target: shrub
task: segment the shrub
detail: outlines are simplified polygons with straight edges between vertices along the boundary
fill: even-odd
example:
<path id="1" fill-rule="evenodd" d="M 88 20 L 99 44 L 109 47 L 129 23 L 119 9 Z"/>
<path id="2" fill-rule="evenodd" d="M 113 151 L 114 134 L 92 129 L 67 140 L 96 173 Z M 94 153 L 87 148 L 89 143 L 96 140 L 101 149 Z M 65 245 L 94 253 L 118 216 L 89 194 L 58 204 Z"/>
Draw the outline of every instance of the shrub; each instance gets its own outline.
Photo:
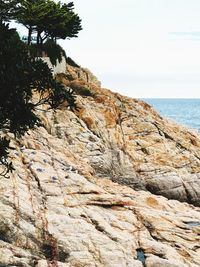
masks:
<path id="1" fill-rule="evenodd" d="M 51 62 L 53 66 L 57 65 L 57 63 L 62 61 L 62 59 L 63 55 L 66 59 L 67 58 L 65 52 L 60 45 L 56 44 L 56 43 L 49 39 L 43 44 L 38 45 L 36 44 L 31 44 L 28 48 L 30 52 L 31 57 L 41 57 L 44 55 L 49 57 Z"/>
<path id="2" fill-rule="evenodd" d="M 27 47 L 20 39 L 17 33 L 14 29 L 9 29 L 9 26 L 1 22 L 0 23 L 0 73 L 0 142 L 0 164 L 5 166 L 5 172 L 3 174 L 13 170 L 12 163 L 8 161 L 10 143 L 9 139 L 6 139 L 4 133 L 8 132 L 13 133 L 15 137 L 19 137 L 36 125 L 41 125 L 41 124 L 35 112 L 34 112 L 39 105 L 46 104 L 51 108 L 56 109 L 61 103 L 66 103 L 71 109 L 76 108 L 75 98 L 73 90 L 66 90 L 63 85 L 53 79 L 51 71 L 43 61 L 32 58 L 28 55 Z M 39 94 L 39 100 L 35 103 L 32 102 L 32 97 L 35 92 Z"/>

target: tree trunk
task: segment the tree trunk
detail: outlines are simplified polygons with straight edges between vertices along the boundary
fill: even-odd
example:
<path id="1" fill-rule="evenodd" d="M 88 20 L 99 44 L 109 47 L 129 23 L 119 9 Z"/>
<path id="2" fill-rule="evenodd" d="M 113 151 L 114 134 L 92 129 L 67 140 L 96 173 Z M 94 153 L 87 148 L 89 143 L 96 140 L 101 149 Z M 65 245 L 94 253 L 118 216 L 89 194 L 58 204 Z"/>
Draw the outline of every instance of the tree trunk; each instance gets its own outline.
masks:
<path id="1" fill-rule="evenodd" d="M 42 54 L 41 47 L 41 33 L 38 29 L 37 31 L 37 57 L 41 57 L 41 52 Z"/>
<path id="2" fill-rule="evenodd" d="M 31 43 L 32 27 L 31 25 L 30 28 L 28 30 L 28 45 L 32 44 Z"/>
<path id="3" fill-rule="evenodd" d="M 40 41 L 40 32 L 38 30 L 37 35 L 37 44 L 39 47 Z"/>

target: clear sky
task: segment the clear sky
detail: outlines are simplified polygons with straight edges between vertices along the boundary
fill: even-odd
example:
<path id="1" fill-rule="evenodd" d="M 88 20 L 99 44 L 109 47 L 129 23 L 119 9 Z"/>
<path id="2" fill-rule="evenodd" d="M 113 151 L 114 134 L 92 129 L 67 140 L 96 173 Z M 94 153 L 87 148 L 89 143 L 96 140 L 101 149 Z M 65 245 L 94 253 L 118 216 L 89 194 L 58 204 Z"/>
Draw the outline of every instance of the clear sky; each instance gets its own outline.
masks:
<path id="1" fill-rule="evenodd" d="M 182 97 L 200 98 L 200 0 L 74 0 L 75 10 L 82 19 L 83 30 L 79 34 L 79 38 L 74 38 L 60 42 L 66 51 L 67 55 L 71 57 L 81 65 L 90 69 L 101 81 L 103 86 L 132 97 Z"/>

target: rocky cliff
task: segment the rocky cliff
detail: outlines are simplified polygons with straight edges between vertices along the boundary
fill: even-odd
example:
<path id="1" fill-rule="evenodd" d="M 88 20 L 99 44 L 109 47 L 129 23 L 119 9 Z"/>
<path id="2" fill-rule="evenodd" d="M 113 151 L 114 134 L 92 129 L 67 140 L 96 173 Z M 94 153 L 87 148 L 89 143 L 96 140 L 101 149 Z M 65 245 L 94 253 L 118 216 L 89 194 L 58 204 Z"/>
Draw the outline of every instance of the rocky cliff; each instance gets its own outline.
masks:
<path id="1" fill-rule="evenodd" d="M 80 79 L 72 70 L 68 69 L 72 77 L 72 81 L 68 81 L 65 77 L 59 77 L 65 84 L 71 87 L 80 94 L 78 98 L 78 104 L 79 110 L 75 113 L 61 110 L 53 114 L 48 114 L 48 124 L 51 128 L 46 128 L 50 134 L 62 138 L 74 153 L 78 153 L 81 157 L 87 160 L 92 168 L 95 175 L 99 177 L 106 177 L 121 184 L 125 184 L 135 189 L 147 190 L 155 194 L 159 194 L 164 196 L 197 205 L 200 205 L 200 136 L 190 130 L 168 121 L 155 112 L 152 107 L 141 101 L 122 96 L 105 89 L 100 88 L 98 83 L 88 83 Z M 87 97 L 81 95 L 86 89 L 91 92 L 91 96 Z M 54 120 L 54 124 L 50 123 Z"/>
<path id="2" fill-rule="evenodd" d="M 200 151 L 200 139 L 198 134 L 161 117 L 148 105 L 141 101 L 128 98 L 99 87 L 100 83 L 90 72 L 69 65 L 65 73 L 56 77 L 67 86 L 72 87 L 77 94 L 78 110 L 72 112 L 63 106 L 55 112 L 46 110 L 39 111 L 44 126 L 29 132 L 23 139 L 20 145 L 14 138 L 11 145 L 16 148 L 10 153 L 16 170 L 9 178 L 1 177 L 0 182 L 1 197 L 0 202 L 0 266 L 39 267 L 53 266 L 64 267 L 126 267 L 173 267 L 200 266 Z"/>

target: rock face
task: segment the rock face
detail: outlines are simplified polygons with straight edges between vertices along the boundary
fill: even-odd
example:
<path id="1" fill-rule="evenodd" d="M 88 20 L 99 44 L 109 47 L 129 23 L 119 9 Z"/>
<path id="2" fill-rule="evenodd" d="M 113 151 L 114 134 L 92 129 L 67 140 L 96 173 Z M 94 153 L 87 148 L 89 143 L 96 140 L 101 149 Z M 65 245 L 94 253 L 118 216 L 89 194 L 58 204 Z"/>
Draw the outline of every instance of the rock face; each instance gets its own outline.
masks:
<path id="1" fill-rule="evenodd" d="M 101 83 L 93 73 L 91 73 L 88 69 L 80 67 L 75 67 L 68 64 L 67 64 L 66 68 L 66 72 L 65 75 L 67 75 L 68 79 L 73 80 L 85 81 L 86 82 L 95 85 L 99 87 L 101 87 Z"/>
<path id="2" fill-rule="evenodd" d="M 160 117 L 149 105 L 141 101 L 135 99 L 131 99 L 101 88 L 80 80 L 68 81 L 62 77 L 61 80 L 67 85 L 73 88 L 79 93 L 86 88 L 91 91 L 92 97 L 79 96 L 77 101 L 79 110 L 74 113 L 61 110 L 54 114 L 48 114 L 48 125 L 47 129 L 49 133 L 64 140 L 73 152 L 78 154 L 87 160 L 98 177 L 106 177 L 121 184 L 125 184 L 135 189 L 147 190 L 153 193 L 194 204 L 200 206 L 200 139 L 198 134 Z M 50 123 L 54 120 L 54 124 Z"/>
<path id="3" fill-rule="evenodd" d="M 57 59 L 57 63 L 56 66 L 52 65 L 52 64 L 49 57 L 41 57 L 42 60 L 46 63 L 47 63 L 48 66 L 52 71 L 53 76 L 57 75 L 57 74 L 65 72 L 67 66 L 65 58 L 63 56 L 61 61 L 60 63 Z"/>
<path id="4" fill-rule="evenodd" d="M 131 99 L 101 88 L 83 80 L 68 80 L 66 75 L 59 77 L 67 86 L 71 86 L 78 94 L 77 101 L 79 109 L 73 112 L 61 107 L 57 112 L 41 111 L 40 116 L 44 126 L 29 132 L 23 139 L 20 146 L 16 140 L 11 141 L 16 150 L 10 151 L 15 170 L 10 178 L 0 177 L 0 267 L 21 267 L 123 267 L 196 267 L 200 266 L 200 208 L 191 204 L 200 205 L 200 140 L 198 135 L 182 127 L 163 119 L 148 105 L 141 101 Z"/>

